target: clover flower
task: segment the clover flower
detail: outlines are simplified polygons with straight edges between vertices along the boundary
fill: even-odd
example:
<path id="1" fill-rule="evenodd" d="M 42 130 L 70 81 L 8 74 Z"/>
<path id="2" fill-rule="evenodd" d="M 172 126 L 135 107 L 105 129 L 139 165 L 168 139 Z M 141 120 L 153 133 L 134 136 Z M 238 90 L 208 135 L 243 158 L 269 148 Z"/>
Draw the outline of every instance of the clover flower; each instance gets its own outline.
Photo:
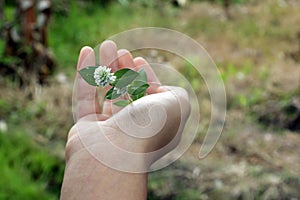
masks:
<path id="1" fill-rule="evenodd" d="M 114 76 L 114 73 L 111 73 L 111 68 L 107 68 L 106 66 L 99 66 L 99 67 L 95 69 L 94 74 L 95 84 L 96 82 L 97 86 L 101 86 L 104 87 L 112 83 L 116 80 L 116 76 Z"/>
<path id="2" fill-rule="evenodd" d="M 140 71 L 135 71 L 129 68 L 123 68 L 112 73 L 111 74 L 111 69 L 105 66 L 89 66 L 78 71 L 81 76 L 89 85 L 105 87 L 105 86 L 110 85 L 110 89 L 105 93 L 105 99 L 109 100 L 113 100 L 125 95 L 127 95 L 119 100 L 114 102 L 113 104 L 121 107 L 124 107 L 134 101 L 145 96 L 147 88 L 150 86 L 147 79 L 147 75 L 144 69 L 138 70 Z"/>

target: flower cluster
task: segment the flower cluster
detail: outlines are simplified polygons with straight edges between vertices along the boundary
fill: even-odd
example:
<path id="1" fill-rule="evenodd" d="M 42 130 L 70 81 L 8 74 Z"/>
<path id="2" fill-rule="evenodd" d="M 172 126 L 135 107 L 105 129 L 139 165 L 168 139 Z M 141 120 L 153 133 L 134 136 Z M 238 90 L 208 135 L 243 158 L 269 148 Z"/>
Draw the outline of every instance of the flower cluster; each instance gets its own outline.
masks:
<path id="1" fill-rule="evenodd" d="M 114 73 L 111 73 L 111 68 L 107 68 L 106 66 L 100 66 L 95 69 L 94 74 L 95 83 L 98 85 L 96 86 L 100 86 L 104 87 L 112 83 L 116 80 L 116 76 L 114 76 Z"/>
<path id="2" fill-rule="evenodd" d="M 111 74 L 111 69 L 104 66 L 89 66 L 78 71 L 84 80 L 89 84 L 93 86 L 98 86 L 104 87 L 110 84 L 110 88 L 105 95 L 105 99 L 109 100 L 113 100 L 123 96 L 120 100 L 114 102 L 113 104 L 118 106 L 123 107 L 140 98 L 146 95 L 146 90 L 150 85 L 148 84 L 146 70 L 142 69 L 138 71 L 135 71 L 129 68 L 123 68 L 118 70 Z"/>

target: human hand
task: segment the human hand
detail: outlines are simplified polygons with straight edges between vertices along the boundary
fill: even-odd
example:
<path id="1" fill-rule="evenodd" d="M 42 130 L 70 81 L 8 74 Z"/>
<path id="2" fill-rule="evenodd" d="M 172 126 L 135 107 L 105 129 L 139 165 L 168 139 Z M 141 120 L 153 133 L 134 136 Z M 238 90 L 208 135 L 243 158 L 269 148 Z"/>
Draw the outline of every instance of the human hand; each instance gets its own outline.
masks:
<path id="1" fill-rule="evenodd" d="M 78 75 L 77 77 L 76 94 L 77 101 L 76 118 L 77 122 L 72 128 L 69 133 L 66 148 L 66 169 L 62 194 L 69 189 L 67 185 L 74 181 L 79 179 L 90 170 L 95 171 L 95 169 L 110 168 L 133 173 L 143 173 L 147 172 L 150 166 L 161 157 L 176 147 L 180 140 L 182 131 L 190 113 L 190 106 L 187 93 L 183 88 L 162 86 L 149 65 L 142 57 L 134 58 L 127 50 L 118 50 L 115 44 L 111 41 L 105 41 L 100 48 L 100 65 L 105 65 L 111 68 L 113 72 L 121 68 L 130 68 L 137 71 L 143 67 L 147 73 L 148 81 L 150 86 L 147 90 L 148 95 L 134 102 L 122 109 L 113 105 L 111 101 L 107 100 L 103 103 L 102 110 L 99 104 L 96 88 L 89 85 Z M 95 65 L 95 57 L 94 52 L 90 47 L 85 47 L 81 50 L 78 62 L 77 71 L 88 66 Z M 105 95 L 106 87 L 102 92 Z M 83 163 L 88 164 L 88 166 L 81 164 Z"/>
<path id="2" fill-rule="evenodd" d="M 146 93 L 150 94 L 138 100 L 121 110 L 117 107 L 113 105 L 111 101 L 107 100 L 104 102 L 102 113 L 99 104 L 96 89 L 84 82 L 84 80 L 78 75 L 77 90 L 77 124 L 70 130 L 67 146 L 67 158 L 72 157 L 75 152 L 79 150 L 76 146 L 74 141 L 80 139 L 80 135 L 84 136 L 84 144 L 94 145 L 93 150 L 95 154 L 105 154 L 113 152 L 114 146 L 123 149 L 128 152 L 141 153 L 157 152 L 147 159 L 147 167 L 175 147 L 179 142 L 182 130 L 189 114 L 190 108 L 187 93 L 182 88 L 161 86 L 150 66 L 144 59 L 140 57 L 133 59 L 131 54 L 126 50 L 121 50 L 117 51 L 116 45 L 110 41 L 105 41 L 100 48 L 100 64 L 109 66 L 114 71 L 123 68 L 130 68 L 137 71 L 143 67 L 147 73 L 148 81 L 150 86 Z M 78 70 L 91 65 L 95 65 L 95 57 L 92 49 L 88 48 L 83 48 L 80 55 L 78 63 Z M 95 141 L 96 135 L 102 137 L 104 136 L 112 147 L 107 150 L 107 145 L 103 145 L 103 142 Z M 117 159 L 111 163 L 117 162 L 119 156 L 115 154 L 116 158 L 109 159 Z"/>

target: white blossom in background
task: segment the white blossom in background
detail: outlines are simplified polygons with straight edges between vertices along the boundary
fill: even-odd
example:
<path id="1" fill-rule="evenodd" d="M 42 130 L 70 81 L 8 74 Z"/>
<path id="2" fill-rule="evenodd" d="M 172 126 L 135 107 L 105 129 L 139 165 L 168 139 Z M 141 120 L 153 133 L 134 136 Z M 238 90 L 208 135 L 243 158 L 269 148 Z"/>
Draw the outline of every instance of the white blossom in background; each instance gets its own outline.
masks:
<path id="1" fill-rule="evenodd" d="M 243 80 L 245 78 L 245 74 L 242 72 L 238 72 L 236 75 L 237 79 L 239 80 Z"/>
<path id="2" fill-rule="evenodd" d="M 111 73 L 111 68 L 107 68 L 106 66 L 100 66 L 95 70 L 94 74 L 95 84 L 96 82 L 97 86 L 101 86 L 104 87 L 108 85 L 116 80 L 116 76 L 114 76 L 114 73 Z"/>
<path id="3" fill-rule="evenodd" d="M 178 5 L 182 7 L 186 5 L 187 1 L 188 0 L 177 0 L 178 4 Z"/>
<path id="4" fill-rule="evenodd" d="M 4 120 L 0 120 L 0 132 L 4 133 L 7 132 L 8 126 L 7 128 L 7 124 Z"/>

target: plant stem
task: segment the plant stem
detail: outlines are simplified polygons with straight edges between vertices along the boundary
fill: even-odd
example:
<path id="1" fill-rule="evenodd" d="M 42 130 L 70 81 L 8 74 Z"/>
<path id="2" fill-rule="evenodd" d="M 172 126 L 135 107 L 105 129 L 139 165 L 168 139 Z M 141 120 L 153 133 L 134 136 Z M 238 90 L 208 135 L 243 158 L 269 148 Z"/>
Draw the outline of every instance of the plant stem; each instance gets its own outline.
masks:
<path id="1" fill-rule="evenodd" d="M 133 100 L 129 94 L 127 92 L 126 94 L 127 96 L 129 101 L 130 101 L 131 104 L 133 101 Z"/>

